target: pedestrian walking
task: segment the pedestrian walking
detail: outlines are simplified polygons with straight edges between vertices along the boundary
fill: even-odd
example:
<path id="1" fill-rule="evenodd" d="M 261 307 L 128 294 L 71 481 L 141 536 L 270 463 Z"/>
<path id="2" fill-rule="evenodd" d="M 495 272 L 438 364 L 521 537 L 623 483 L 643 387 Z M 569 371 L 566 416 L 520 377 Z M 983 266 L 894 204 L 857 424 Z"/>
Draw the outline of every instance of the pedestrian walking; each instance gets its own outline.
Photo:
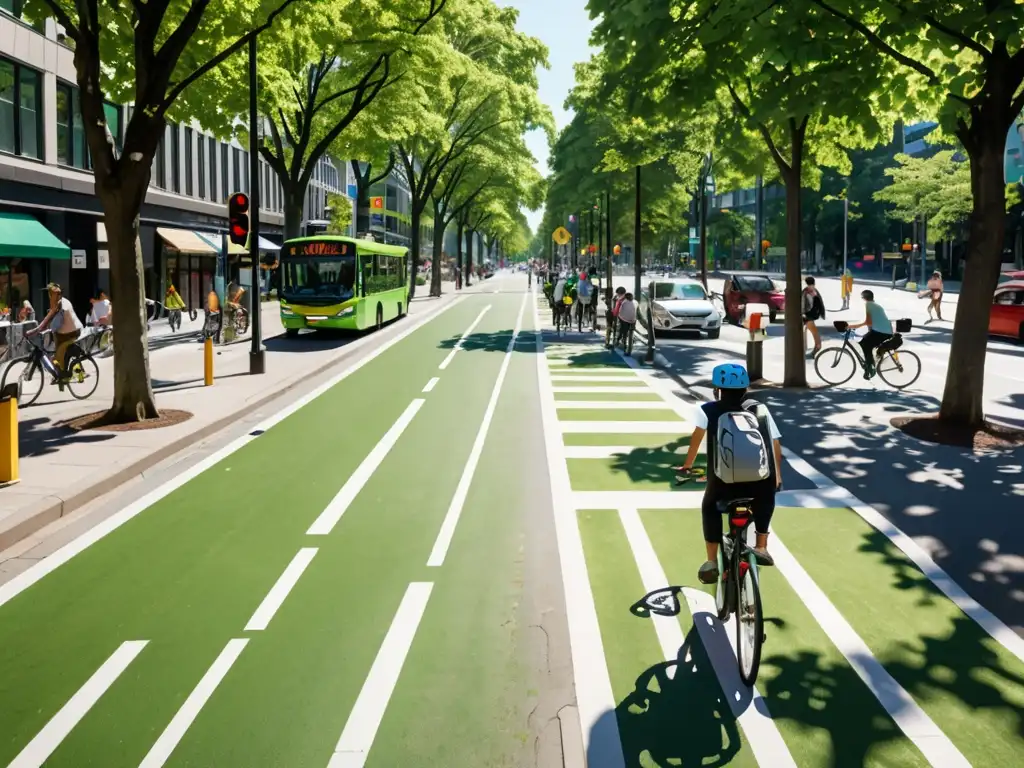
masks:
<path id="1" fill-rule="evenodd" d="M 813 353 L 816 354 L 821 348 L 821 339 L 816 325 L 816 321 L 825 317 L 825 310 L 822 298 L 815 286 L 815 278 L 809 275 L 805 280 L 805 287 L 802 298 L 803 314 L 805 329 L 810 332 L 814 342 Z"/>
<path id="2" fill-rule="evenodd" d="M 934 312 L 938 320 L 942 322 L 941 309 L 941 302 L 944 291 L 942 277 L 940 271 L 936 269 L 933 273 L 927 284 L 927 290 L 921 294 L 929 298 L 929 305 L 928 307 L 929 323 L 935 319 L 932 314 Z"/>
<path id="3" fill-rule="evenodd" d="M 848 310 L 850 307 L 850 302 L 853 290 L 853 277 L 851 271 L 847 268 L 844 272 L 841 281 L 842 305 L 842 310 Z"/>

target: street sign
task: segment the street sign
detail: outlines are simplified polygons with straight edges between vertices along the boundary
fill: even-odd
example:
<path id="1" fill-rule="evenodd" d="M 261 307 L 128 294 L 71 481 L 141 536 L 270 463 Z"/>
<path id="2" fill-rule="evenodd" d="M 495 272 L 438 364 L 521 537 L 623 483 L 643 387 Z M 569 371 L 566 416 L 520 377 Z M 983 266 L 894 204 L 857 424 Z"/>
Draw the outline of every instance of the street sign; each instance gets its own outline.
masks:
<path id="1" fill-rule="evenodd" d="M 568 230 L 560 226 L 553 232 L 552 237 L 553 241 L 559 245 L 563 246 L 569 243 L 571 239 L 571 235 Z"/>
<path id="2" fill-rule="evenodd" d="M 86 269 L 86 250 L 72 250 L 72 269 Z"/>
<path id="3" fill-rule="evenodd" d="M 384 199 L 382 196 L 370 197 L 370 204 L 371 209 L 380 210 L 384 210 Z"/>

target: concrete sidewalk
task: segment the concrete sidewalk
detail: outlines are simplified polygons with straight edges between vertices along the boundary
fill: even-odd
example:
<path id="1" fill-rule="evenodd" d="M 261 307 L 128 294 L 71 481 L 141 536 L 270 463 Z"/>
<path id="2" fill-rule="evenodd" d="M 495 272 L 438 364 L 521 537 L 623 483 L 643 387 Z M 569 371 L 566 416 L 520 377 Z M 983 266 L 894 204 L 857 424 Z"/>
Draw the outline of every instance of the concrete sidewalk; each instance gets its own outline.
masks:
<path id="1" fill-rule="evenodd" d="M 151 467 L 232 424 L 241 414 L 274 400 L 318 374 L 355 358 L 359 351 L 368 352 L 410 326 L 417 319 L 435 313 L 462 294 L 449 284 L 441 298 L 418 297 L 411 302 L 408 319 L 389 325 L 382 334 L 331 336 L 307 333 L 296 339 L 284 339 L 277 304 L 264 304 L 262 317 L 266 352 L 266 374 L 249 376 L 249 338 L 216 348 L 214 386 L 203 386 L 203 344 L 176 343 L 150 351 L 150 369 L 159 408 L 189 411 L 193 417 L 175 426 L 124 432 L 90 431 L 76 432 L 63 425 L 68 420 L 108 408 L 113 396 L 113 359 L 99 359 L 100 382 L 95 394 L 81 402 L 47 383 L 35 405 L 19 409 L 20 483 L 0 489 L 0 552 L 92 500 L 117 488 Z"/>

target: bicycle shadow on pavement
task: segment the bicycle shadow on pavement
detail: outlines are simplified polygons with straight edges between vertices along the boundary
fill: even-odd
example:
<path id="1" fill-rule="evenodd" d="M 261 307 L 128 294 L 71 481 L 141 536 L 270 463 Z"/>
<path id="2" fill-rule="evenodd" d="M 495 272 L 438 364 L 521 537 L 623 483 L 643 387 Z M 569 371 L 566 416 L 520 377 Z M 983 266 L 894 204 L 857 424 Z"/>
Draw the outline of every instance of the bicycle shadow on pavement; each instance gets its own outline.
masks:
<path id="1" fill-rule="evenodd" d="M 772 411 L 788 448 L 808 459 L 829 478 L 871 506 L 923 546 L 943 569 L 978 601 L 1018 631 L 1024 631 L 1024 571 L 1018 566 L 1024 557 L 1019 516 L 1008 512 L 1024 506 L 1024 447 L 1009 451 L 980 451 L 921 442 L 893 428 L 889 422 L 894 417 L 917 413 L 934 414 L 940 405 L 935 398 L 919 393 L 832 388 L 814 391 L 770 391 L 759 395 Z"/>
<path id="2" fill-rule="evenodd" d="M 22 458 L 35 457 L 51 454 L 70 444 L 77 443 L 97 443 L 113 439 L 117 436 L 113 433 L 91 432 L 82 432 L 60 425 L 47 417 L 20 419 L 18 426 L 19 453 Z"/>
<path id="3" fill-rule="evenodd" d="M 474 332 L 463 339 L 462 335 L 455 335 L 441 341 L 438 345 L 440 349 L 450 351 L 458 346 L 463 352 L 483 351 L 488 352 L 506 352 L 513 335 L 513 328 L 501 331 L 489 332 Z M 534 341 L 533 331 L 520 331 L 516 339 L 515 351 L 535 354 L 537 350 Z M 522 343 L 526 340 L 530 343 Z"/>

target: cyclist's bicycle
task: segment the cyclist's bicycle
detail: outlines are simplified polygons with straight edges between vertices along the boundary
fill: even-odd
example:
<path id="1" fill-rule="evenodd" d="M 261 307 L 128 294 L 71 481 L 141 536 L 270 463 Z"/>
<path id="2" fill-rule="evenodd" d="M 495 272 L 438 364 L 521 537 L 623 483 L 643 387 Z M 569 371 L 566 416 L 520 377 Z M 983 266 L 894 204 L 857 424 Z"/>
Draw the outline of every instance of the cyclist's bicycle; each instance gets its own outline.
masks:
<path id="1" fill-rule="evenodd" d="M 564 331 L 570 328 L 572 323 L 572 306 L 574 301 L 571 295 L 565 295 L 561 302 L 556 303 L 554 309 L 554 315 L 556 334 L 560 337 L 564 335 Z"/>
<path id="2" fill-rule="evenodd" d="M 112 353 L 113 335 L 113 326 L 107 325 L 102 326 L 92 325 L 88 325 L 86 328 L 87 333 L 84 333 L 76 343 L 88 354 L 93 355 L 105 356 Z"/>
<path id="3" fill-rule="evenodd" d="M 903 342 L 902 333 L 911 330 L 911 320 L 896 320 L 896 333 L 876 348 L 875 370 L 882 380 L 898 390 L 911 386 L 921 375 L 921 360 L 914 352 L 900 349 Z M 854 332 L 846 321 L 833 321 L 835 329 L 844 334 L 842 345 L 822 348 L 814 357 L 815 370 L 821 379 L 830 385 L 841 385 L 852 379 L 859 368 L 867 373 L 866 363 L 857 344 L 850 342 Z"/>
<path id="4" fill-rule="evenodd" d="M 8 385 L 16 383 L 20 384 L 21 398 L 18 405 L 30 406 L 40 396 L 47 374 L 54 382 L 62 392 L 66 387 L 75 399 L 84 399 L 95 393 L 99 380 L 99 370 L 95 361 L 89 353 L 83 350 L 77 341 L 69 345 L 65 353 L 66 374 L 60 375 L 55 364 L 39 342 L 29 341 L 33 349 L 28 355 L 14 359 L 7 366 L 0 381 L 0 391 Z"/>
<path id="5" fill-rule="evenodd" d="M 764 622 L 757 563 L 753 550 L 747 543 L 747 531 L 753 521 L 752 498 L 741 498 L 717 503 L 718 512 L 728 515 L 729 531 L 718 550 L 717 563 L 719 576 L 716 585 L 716 609 L 719 620 L 725 622 L 731 615 L 736 614 L 736 653 L 740 677 L 747 686 L 754 686 L 758 673 L 765 639 Z M 695 468 L 677 478 L 677 482 L 706 478 L 706 470 Z"/>
<path id="6" fill-rule="evenodd" d="M 616 319 L 618 326 L 617 338 L 615 342 L 616 346 L 621 344 L 624 353 L 628 356 L 632 354 L 633 343 L 636 324 Z"/>
<path id="7" fill-rule="evenodd" d="M 233 312 L 233 323 L 235 330 L 236 336 L 241 336 L 245 334 L 249 327 L 249 313 L 247 309 L 240 305 L 232 305 Z"/>

